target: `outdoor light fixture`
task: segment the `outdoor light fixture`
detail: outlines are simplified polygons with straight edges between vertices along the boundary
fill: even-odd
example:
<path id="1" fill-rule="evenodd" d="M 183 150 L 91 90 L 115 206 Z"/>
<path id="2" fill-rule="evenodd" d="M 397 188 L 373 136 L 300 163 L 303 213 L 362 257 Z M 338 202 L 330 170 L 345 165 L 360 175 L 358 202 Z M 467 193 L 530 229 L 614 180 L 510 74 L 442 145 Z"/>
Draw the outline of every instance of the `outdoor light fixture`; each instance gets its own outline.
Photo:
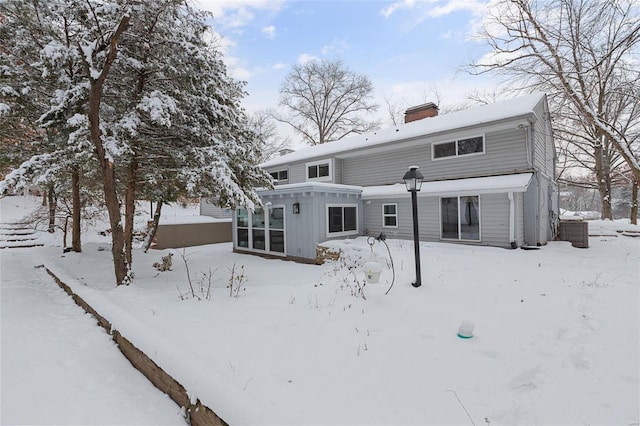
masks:
<path id="1" fill-rule="evenodd" d="M 418 166 L 410 166 L 409 170 L 407 171 L 403 177 L 408 192 L 417 192 L 421 190 L 422 183 L 424 176 L 420 173 Z"/>
<path id="2" fill-rule="evenodd" d="M 292 209 L 292 213 L 295 214 L 299 214 L 300 212 L 300 204 L 297 202 L 293 204 Z"/>
<path id="3" fill-rule="evenodd" d="M 419 246 L 418 218 L 417 211 L 417 192 L 420 191 L 424 177 L 419 171 L 417 166 L 411 166 L 405 174 L 403 178 L 408 192 L 411 193 L 412 202 L 414 241 L 416 276 L 416 281 L 411 284 L 415 287 L 421 287 L 421 282 L 420 257 Z"/>

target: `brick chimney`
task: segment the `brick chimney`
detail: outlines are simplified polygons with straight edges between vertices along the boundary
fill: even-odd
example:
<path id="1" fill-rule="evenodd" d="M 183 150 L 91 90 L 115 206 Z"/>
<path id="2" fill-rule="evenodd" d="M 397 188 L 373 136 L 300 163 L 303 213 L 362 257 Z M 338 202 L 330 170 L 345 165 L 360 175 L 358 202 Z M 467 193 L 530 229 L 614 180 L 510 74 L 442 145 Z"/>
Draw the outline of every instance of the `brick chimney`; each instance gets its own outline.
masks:
<path id="1" fill-rule="evenodd" d="M 408 108 L 405 112 L 405 123 L 407 123 L 425 118 L 434 117 L 438 115 L 438 106 L 431 102 Z"/>

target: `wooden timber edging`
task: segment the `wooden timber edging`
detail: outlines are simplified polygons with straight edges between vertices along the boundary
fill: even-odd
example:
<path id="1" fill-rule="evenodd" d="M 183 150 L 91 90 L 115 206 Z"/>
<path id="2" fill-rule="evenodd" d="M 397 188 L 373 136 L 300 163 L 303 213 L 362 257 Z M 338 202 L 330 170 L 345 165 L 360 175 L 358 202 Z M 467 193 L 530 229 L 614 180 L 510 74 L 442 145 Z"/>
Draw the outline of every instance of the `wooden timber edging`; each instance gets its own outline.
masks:
<path id="1" fill-rule="evenodd" d="M 112 337 L 119 349 L 134 367 L 138 370 L 157 388 L 166 394 L 178 405 L 184 408 L 190 425 L 197 426 L 229 426 L 226 422 L 218 416 L 209 408 L 201 403 L 199 399 L 192 404 L 186 390 L 180 383 L 167 373 L 149 357 L 118 331 L 112 328 L 112 324 L 79 296 L 73 292 L 71 288 L 61 280 L 50 270 L 46 266 L 41 265 L 54 280 L 74 301 L 77 305 L 96 318 L 98 324 L 106 330 Z"/>

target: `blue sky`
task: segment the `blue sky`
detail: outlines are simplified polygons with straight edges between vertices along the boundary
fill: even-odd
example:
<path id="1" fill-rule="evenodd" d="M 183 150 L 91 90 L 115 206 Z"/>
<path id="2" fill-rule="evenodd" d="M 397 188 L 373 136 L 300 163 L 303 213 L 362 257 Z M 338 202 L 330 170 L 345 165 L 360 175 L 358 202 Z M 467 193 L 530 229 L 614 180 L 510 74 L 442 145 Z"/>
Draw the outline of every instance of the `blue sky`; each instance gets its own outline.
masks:
<path id="1" fill-rule="evenodd" d="M 470 37 L 479 26 L 487 9 L 488 0 L 433 0 L 369 1 L 365 0 L 327 1 L 244 0 L 200 0 L 197 5 L 214 13 L 213 27 L 222 38 L 225 56 L 231 75 L 247 82 L 248 97 L 245 101 L 245 108 L 250 112 L 276 106 L 279 87 L 292 66 L 310 58 L 339 58 L 353 71 L 367 75 L 374 84 L 376 101 L 380 104 L 379 119 L 388 123 L 388 114 L 384 105 L 384 97 L 404 107 L 434 101 L 433 88 L 438 90 L 443 105 L 461 102 L 467 93 L 475 89 L 490 90 L 493 83 L 486 77 L 470 76 L 459 68 L 473 59 L 478 59 L 487 51 L 485 47 Z"/>

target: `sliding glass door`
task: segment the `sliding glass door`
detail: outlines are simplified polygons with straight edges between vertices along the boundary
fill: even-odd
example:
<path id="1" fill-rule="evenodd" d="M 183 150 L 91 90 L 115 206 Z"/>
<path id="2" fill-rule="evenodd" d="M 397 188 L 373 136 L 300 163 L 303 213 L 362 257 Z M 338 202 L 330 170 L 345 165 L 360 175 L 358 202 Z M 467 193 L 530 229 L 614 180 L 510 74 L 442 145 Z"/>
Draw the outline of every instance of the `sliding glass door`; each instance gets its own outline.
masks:
<path id="1" fill-rule="evenodd" d="M 479 201 L 479 196 L 460 196 L 458 197 L 451 197 L 441 198 L 441 203 L 440 207 L 441 213 L 441 239 L 449 239 L 473 241 L 480 241 L 480 224 Z"/>

